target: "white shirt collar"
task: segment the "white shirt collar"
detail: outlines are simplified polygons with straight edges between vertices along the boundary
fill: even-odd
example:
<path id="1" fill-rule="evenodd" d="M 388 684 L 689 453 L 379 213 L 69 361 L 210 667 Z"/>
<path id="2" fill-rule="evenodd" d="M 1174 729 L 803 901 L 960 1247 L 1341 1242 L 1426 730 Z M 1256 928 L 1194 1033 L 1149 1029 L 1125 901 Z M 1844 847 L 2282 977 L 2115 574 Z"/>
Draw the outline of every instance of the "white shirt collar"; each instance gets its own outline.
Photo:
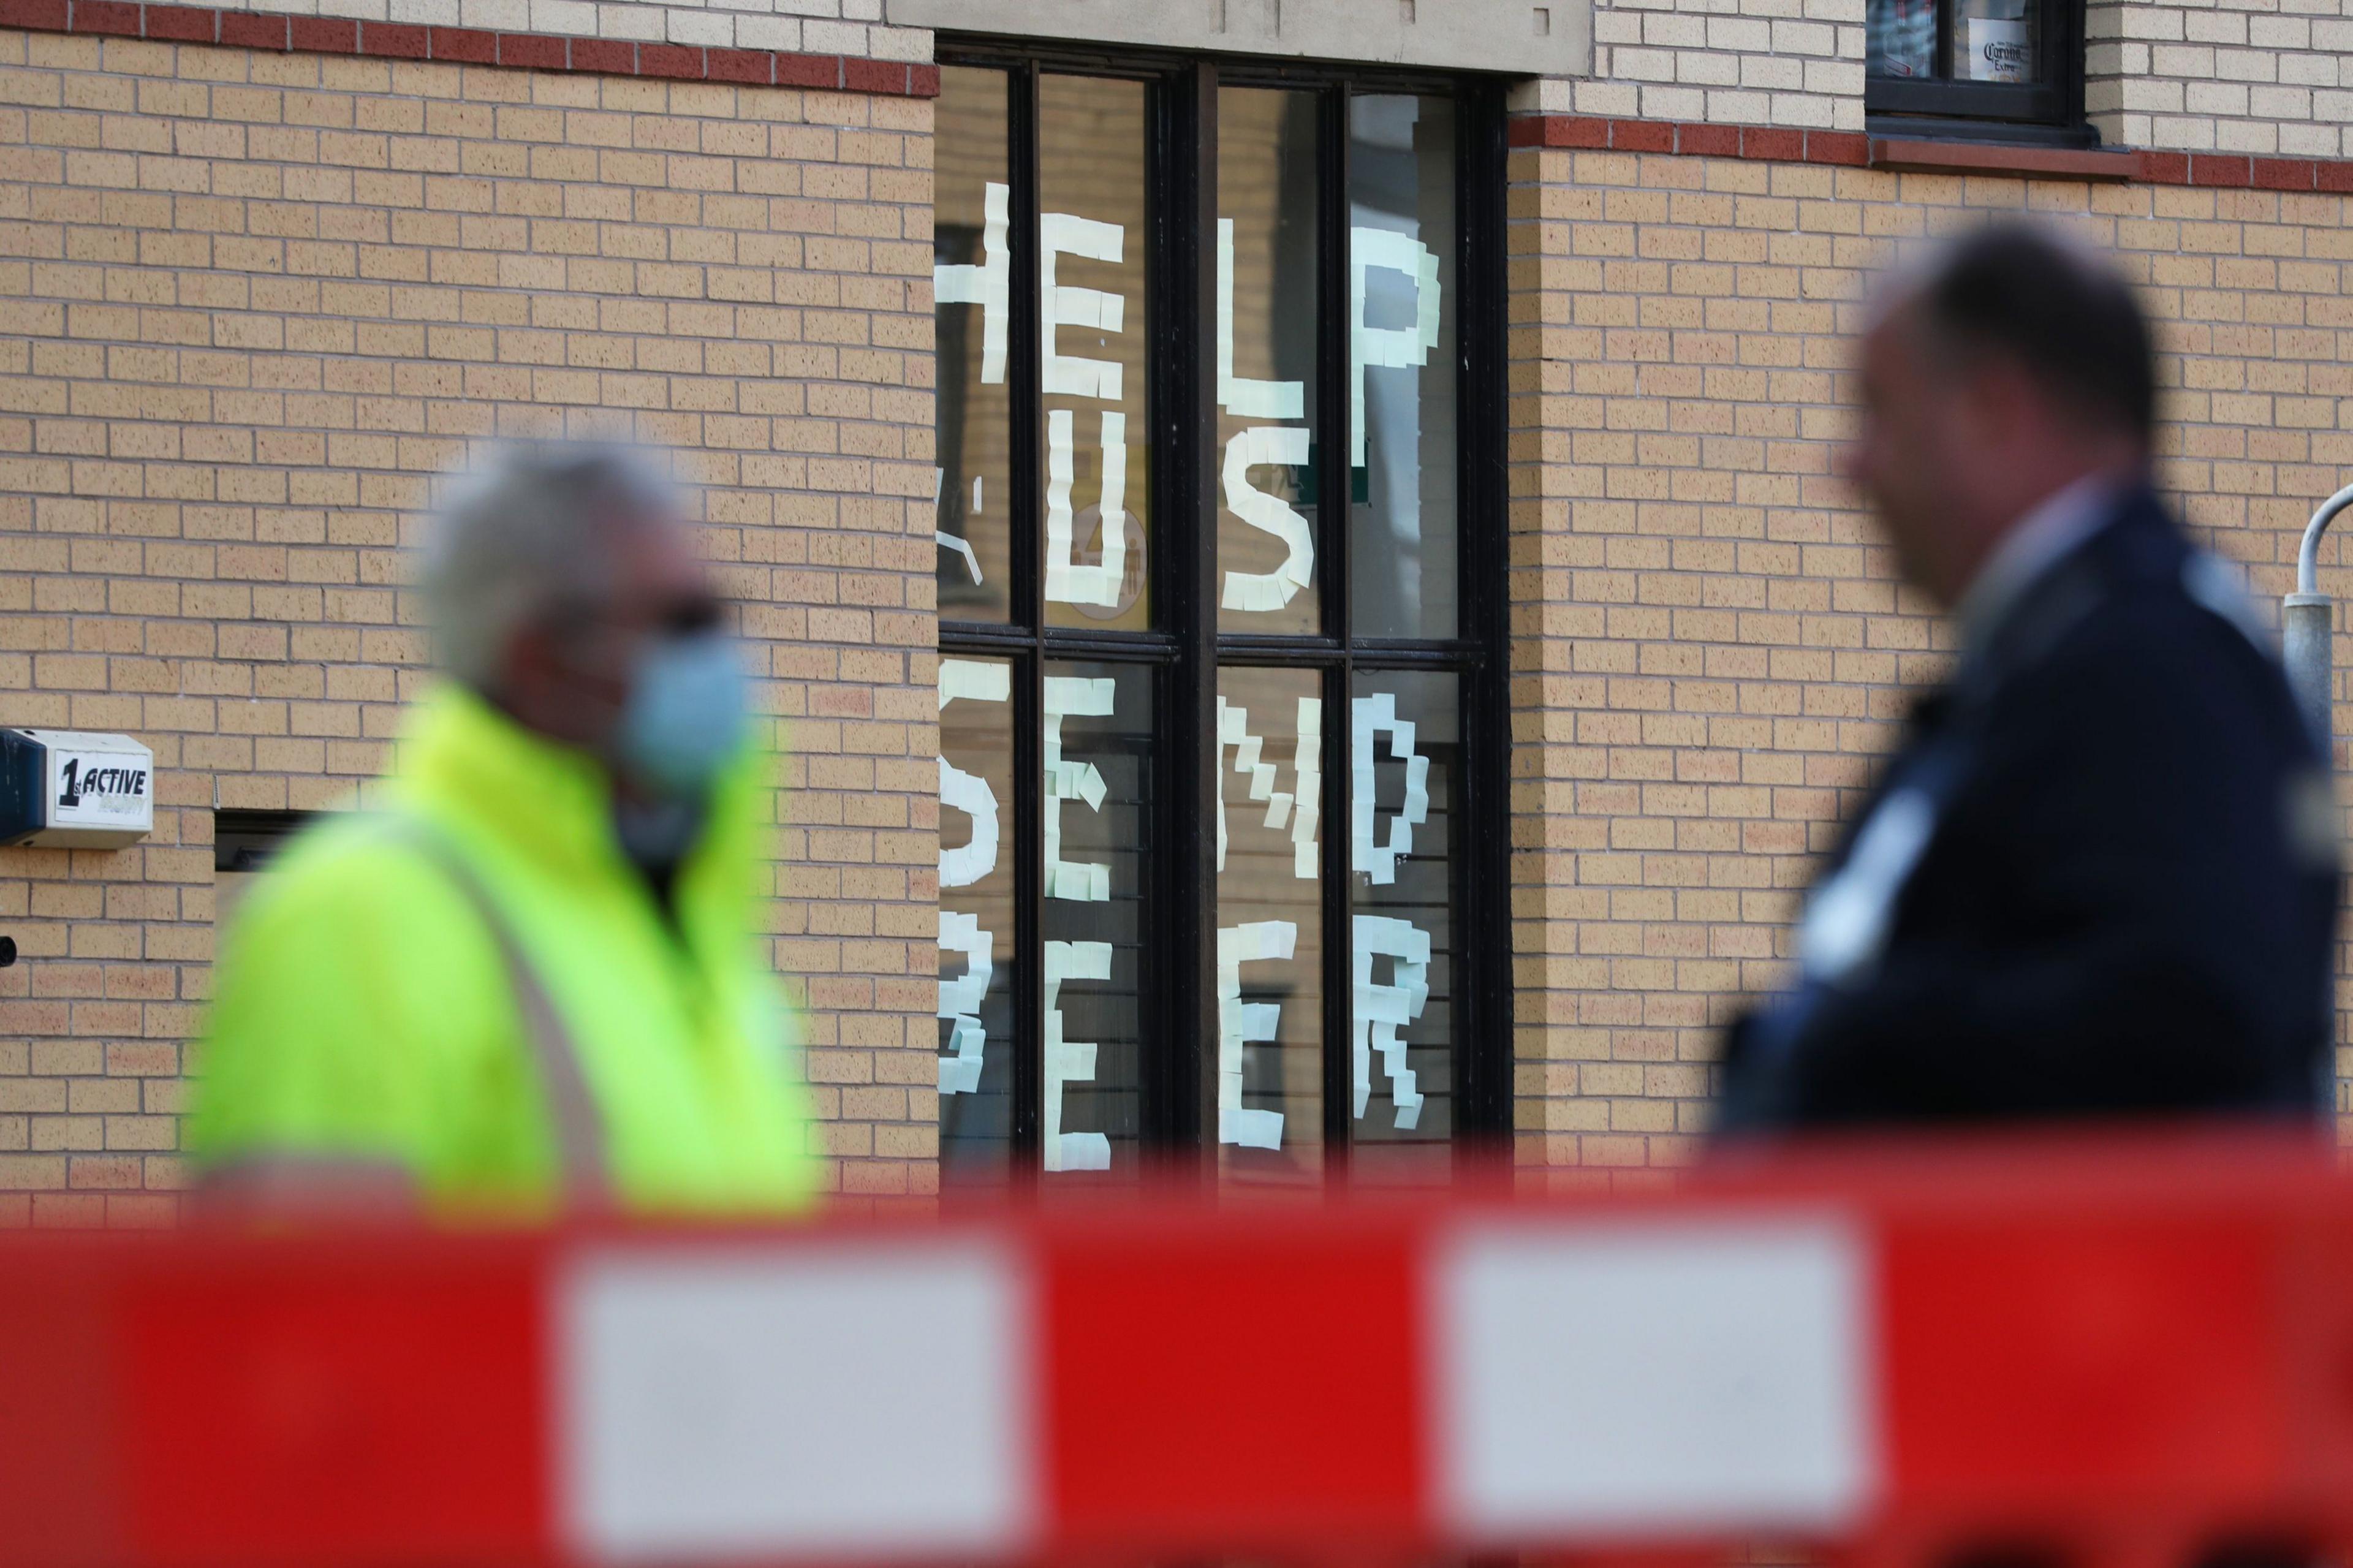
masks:
<path id="1" fill-rule="evenodd" d="M 2109 476 L 2094 474 L 2074 480 L 2039 503 L 2002 539 L 1956 605 L 1954 616 L 1963 652 L 1986 646 L 2028 591 L 2111 516 L 2118 487 Z"/>

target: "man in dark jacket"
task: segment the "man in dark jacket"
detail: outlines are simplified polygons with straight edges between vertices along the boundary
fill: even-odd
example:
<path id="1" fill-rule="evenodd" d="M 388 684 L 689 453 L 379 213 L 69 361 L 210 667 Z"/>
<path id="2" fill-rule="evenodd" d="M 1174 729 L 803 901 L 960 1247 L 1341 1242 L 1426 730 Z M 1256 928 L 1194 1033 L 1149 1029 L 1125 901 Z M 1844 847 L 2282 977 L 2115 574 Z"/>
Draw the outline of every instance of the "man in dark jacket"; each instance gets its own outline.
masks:
<path id="1" fill-rule="evenodd" d="M 1889 290 L 1862 346 L 1861 424 L 1850 461 L 1909 580 L 1956 616 L 1960 649 L 1950 680 L 1918 702 L 1905 737 L 1808 899 L 1794 944 L 1799 970 L 1789 989 L 1735 1024 L 1724 1064 L 1723 1129 L 1733 1133 L 1858 1124 L 2200 1111 L 2313 1115 L 2327 1104 L 2338 824 L 2325 763 L 2227 567 L 2191 547 L 2149 488 L 2155 379 L 2148 330 L 2127 287 L 2100 260 L 2033 228 L 2008 224 L 1963 238 Z"/>

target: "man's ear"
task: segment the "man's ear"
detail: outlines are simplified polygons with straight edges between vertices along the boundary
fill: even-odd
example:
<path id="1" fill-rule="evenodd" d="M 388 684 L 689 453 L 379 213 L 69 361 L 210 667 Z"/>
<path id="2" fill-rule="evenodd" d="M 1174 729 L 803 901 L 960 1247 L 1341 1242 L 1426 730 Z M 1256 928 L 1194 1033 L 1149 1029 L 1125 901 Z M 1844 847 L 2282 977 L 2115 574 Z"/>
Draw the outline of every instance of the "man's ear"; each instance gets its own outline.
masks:
<path id="1" fill-rule="evenodd" d="M 500 649 L 491 683 L 494 689 L 488 694 L 504 700 L 520 691 L 532 691 L 543 687 L 555 671 L 556 655 L 544 627 L 527 625 L 511 630 Z"/>
<path id="2" fill-rule="evenodd" d="M 557 662 L 553 638 L 543 625 L 526 621 L 510 631 L 501 650 L 499 664 L 501 668 L 543 671 L 551 668 Z"/>
<path id="3" fill-rule="evenodd" d="M 582 667 L 560 629 L 543 623 L 517 627 L 508 637 L 499 667 L 498 688 L 484 694 L 527 728 L 572 745 L 595 749 L 605 742 L 627 696 L 625 682 L 598 677 Z"/>
<path id="4" fill-rule="evenodd" d="M 512 629 L 505 639 L 482 694 L 527 727 L 569 739 L 577 721 L 571 711 L 578 701 L 556 636 L 543 625 L 522 625 Z"/>

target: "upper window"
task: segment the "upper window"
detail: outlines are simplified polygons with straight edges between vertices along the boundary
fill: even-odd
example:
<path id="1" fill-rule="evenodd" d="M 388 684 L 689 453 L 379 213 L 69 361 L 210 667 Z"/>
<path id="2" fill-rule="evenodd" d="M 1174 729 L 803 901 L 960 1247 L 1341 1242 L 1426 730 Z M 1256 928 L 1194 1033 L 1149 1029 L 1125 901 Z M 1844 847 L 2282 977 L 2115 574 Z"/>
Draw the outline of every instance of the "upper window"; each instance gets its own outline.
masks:
<path id="1" fill-rule="evenodd" d="M 2020 140 L 2084 141 L 2081 108 L 2082 0 L 1866 0 L 1866 104 L 1874 131 L 1896 134 L 1989 136 Z"/>
<path id="2" fill-rule="evenodd" d="M 948 1184 L 1128 1183 L 1152 1156 L 1208 1157 L 1229 1182 L 1318 1183 L 1340 1164 L 1377 1179 L 1443 1175 L 1459 1136 L 1504 1127 L 1508 1028 L 1503 931 L 1501 103 L 1483 88 L 1277 67 L 1052 57 L 946 45 L 935 136 L 941 784 L 939 1070 L 942 1173 Z"/>

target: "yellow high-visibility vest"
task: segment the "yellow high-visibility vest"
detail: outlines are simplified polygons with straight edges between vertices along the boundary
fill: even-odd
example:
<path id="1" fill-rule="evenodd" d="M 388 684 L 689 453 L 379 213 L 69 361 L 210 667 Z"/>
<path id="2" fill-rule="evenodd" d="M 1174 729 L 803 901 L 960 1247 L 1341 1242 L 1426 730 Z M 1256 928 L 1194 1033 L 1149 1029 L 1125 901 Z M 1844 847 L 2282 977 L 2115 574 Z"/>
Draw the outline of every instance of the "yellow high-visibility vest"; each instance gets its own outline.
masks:
<path id="1" fill-rule="evenodd" d="M 639 1212 L 783 1211 L 807 1205 L 818 1182 L 790 1013 L 766 961 L 763 910 L 772 867 L 763 841 L 774 795 L 768 758 L 747 753 L 715 791 L 702 837 L 675 879 L 668 908 L 624 856 L 614 831 L 607 776 L 588 756 L 533 735 L 466 690 L 444 686 L 412 710 L 385 808 L 343 814 L 302 832 L 240 907 L 220 957 L 189 1127 L 189 1147 L 202 1168 L 312 1159 L 394 1163 L 409 1173 L 435 1210 L 544 1215 L 578 1201 Z"/>

